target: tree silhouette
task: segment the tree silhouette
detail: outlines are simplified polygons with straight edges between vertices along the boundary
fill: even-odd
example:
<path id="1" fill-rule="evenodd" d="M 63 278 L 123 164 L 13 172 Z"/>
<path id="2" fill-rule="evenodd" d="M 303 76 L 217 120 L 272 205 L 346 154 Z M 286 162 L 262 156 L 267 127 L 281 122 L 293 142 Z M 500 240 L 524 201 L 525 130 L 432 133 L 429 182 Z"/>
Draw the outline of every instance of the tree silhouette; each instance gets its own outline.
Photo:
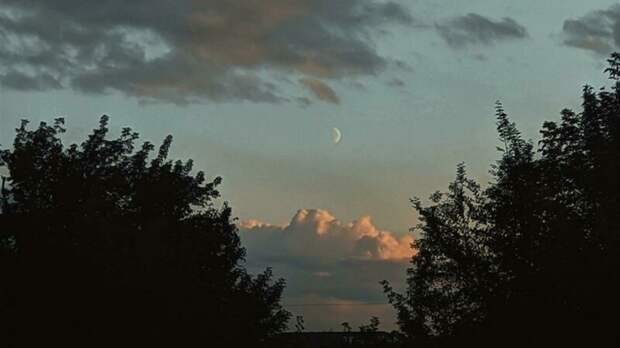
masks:
<path id="1" fill-rule="evenodd" d="M 532 143 L 524 140 L 499 103 L 496 109 L 501 158 L 491 169 L 495 180 L 484 190 L 466 176 L 464 165 L 459 165 L 456 178 L 446 193 L 436 193 L 430 197 L 430 206 L 425 206 L 416 198 L 413 203 L 420 216 L 421 238 L 414 243 L 418 251 L 408 272 L 408 286 L 403 294 L 395 292 L 387 282 L 382 283 L 389 299 L 397 310 L 400 328 L 409 341 L 438 345 L 517 346 L 557 346 L 563 344 L 595 346 L 615 346 L 619 344 L 617 330 L 612 326 L 619 309 L 620 221 L 620 84 L 618 77 L 620 54 L 613 54 L 608 71 L 614 84 L 611 91 L 603 89 L 597 93 L 589 86 L 584 87 L 582 110 L 579 114 L 567 109 L 561 112 L 561 122 L 544 122 L 541 132 L 542 138 L 536 149 Z"/>
<path id="2" fill-rule="evenodd" d="M 222 346 L 242 343 L 259 345 L 283 330 L 290 315 L 279 304 L 284 285 L 283 279 L 274 281 L 270 270 L 253 278 L 241 265 L 245 255 L 228 205 L 214 206 L 220 177 L 208 183 L 203 172 L 192 173 L 192 160 L 186 162 L 167 160 L 173 137 L 168 136 L 151 159 L 154 145 L 146 142 L 136 149 L 138 134 L 125 127 L 117 139 L 108 140 L 108 117 L 103 115 L 98 126 L 82 144 L 64 147 L 61 138 L 65 130 L 63 119 L 56 119 L 52 126 L 42 122 L 36 130 L 29 130 L 27 120 L 18 128 L 12 149 L 0 151 L 0 164 L 8 168 L 10 175 L 3 189 L 0 220 L 0 323 L 4 342 L 11 346 L 60 343 L 65 346 L 116 346 L 156 344 Z"/>

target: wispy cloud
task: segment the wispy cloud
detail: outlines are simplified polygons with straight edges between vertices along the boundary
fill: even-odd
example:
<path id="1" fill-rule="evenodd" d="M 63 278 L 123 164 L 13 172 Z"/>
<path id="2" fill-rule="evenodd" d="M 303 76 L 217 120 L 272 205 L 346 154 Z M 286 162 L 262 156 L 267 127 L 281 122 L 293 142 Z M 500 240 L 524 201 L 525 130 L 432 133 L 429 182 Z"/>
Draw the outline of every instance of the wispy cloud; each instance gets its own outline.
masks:
<path id="1" fill-rule="evenodd" d="M 474 13 L 470 13 L 466 15 L 455 17 L 442 21 L 436 24 L 437 31 L 447 44 L 455 48 L 460 48 L 473 45 L 491 45 L 501 41 L 527 38 L 528 34 L 526 28 L 513 19 L 506 17 L 500 20 L 496 20 Z"/>

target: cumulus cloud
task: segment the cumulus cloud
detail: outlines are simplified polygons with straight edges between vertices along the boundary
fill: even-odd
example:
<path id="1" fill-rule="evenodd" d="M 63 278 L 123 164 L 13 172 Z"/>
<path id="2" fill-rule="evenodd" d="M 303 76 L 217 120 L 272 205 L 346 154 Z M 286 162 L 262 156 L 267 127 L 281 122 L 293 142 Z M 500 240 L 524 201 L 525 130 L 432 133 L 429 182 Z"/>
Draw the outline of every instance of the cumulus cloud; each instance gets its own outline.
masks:
<path id="1" fill-rule="evenodd" d="M 401 285 L 406 276 L 406 269 L 414 252 L 411 246 L 414 238 L 409 234 L 400 235 L 378 228 L 367 215 L 351 222 L 342 222 L 326 210 L 316 209 L 302 209 L 297 212 L 287 225 L 273 225 L 256 220 L 248 220 L 241 223 L 240 230 L 242 241 L 247 250 L 247 264 L 249 269 L 258 271 L 268 266 L 272 267 L 277 275 L 287 279 L 285 303 L 338 303 L 346 307 L 347 303 L 387 302 L 378 281 L 386 279 Z M 307 323 L 313 327 L 324 329 L 338 329 L 339 322 L 334 322 L 333 318 L 314 315 L 313 308 L 290 308 L 311 317 Z M 350 316 L 348 320 L 355 318 L 360 319 L 360 323 L 367 320 L 369 316 L 360 312 L 358 316 Z M 357 309 L 356 305 L 352 308 L 329 309 L 339 311 L 343 315 Z M 389 306 L 384 306 L 375 314 L 382 315 L 390 311 Z M 395 317 L 391 315 L 384 317 L 386 324 L 393 324 Z"/>
<path id="2" fill-rule="evenodd" d="M 266 261 L 288 261 L 287 258 L 294 258 L 297 262 L 302 260 L 309 263 L 328 262 L 338 262 L 346 260 L 397 260 L 408 259 L 414 254 L 411 245 L 414 238 L 408 234 L 398 236 L 389 231 L 381 230 L 373 224 L 370 216 L 364 216 L 352 222 L 344 223 L 337 219 L 329 211 L 318 209 L 302 209 L 297 212 L 288 225 L 283 226 L 271 225 L 255 220 L 248 220 L 241 223 L 241 228 L 245 243 L 249 250 L 255 249 L 255 255 Z M 308 248 L 308 245 L 314 245 L 318 248 Z"/>
<path id="3" fill-rule="evenodd" d="M 615 5 L 605 10 L 599 10 L 591 12 L 582 17 L 575 19 L 568 19 L 564 21 L 562 31 L 564 38 L 563 43 L 568 46 L 574 47 L 591 51 L 602 55 L 606 55 L 610 53 L 615 49 L 620 48 L 620 5 Z"/>
<path id="4" fill-rule="evenodd" d="M 245 100 L 257 102 L 279 102 L 300 97 L 286 95 L 274 81 L 277 74 L 293 74 L 305 78 L 331 80 L 378 73 L 386 66 L 386 59 L 375 50 L 372 35 L 386 25 L 412 23 L 412 17 L 403 7 L 392 1 L 364 0 L 335 1 L 331 0 L 177 0 L 111 0 L 92 2 L 77 0 L 1 0 L 0 8 L 0 82 L 7 87 L 22 90 L 40 90 L 71 87 L 79 91 L 98 94 L 116 91 L 142 99 L 183 103 L 209 101 Z M 317 97 L 324 95 L 312 90 Z"/>
<path id="5" fill-rule="evenodd" d="M 505 17 L 500 20 L 496 20 L 474 13 L 469 14 L 452 18 L 436 24 L 436 28 L 441 36 L 448 45 L 455 48 L 460 48 L 472 45 L 491 45 L 501 41 L 519 39 L 525 39 L 528 35 L 526 28 L 511 18 Z"/>

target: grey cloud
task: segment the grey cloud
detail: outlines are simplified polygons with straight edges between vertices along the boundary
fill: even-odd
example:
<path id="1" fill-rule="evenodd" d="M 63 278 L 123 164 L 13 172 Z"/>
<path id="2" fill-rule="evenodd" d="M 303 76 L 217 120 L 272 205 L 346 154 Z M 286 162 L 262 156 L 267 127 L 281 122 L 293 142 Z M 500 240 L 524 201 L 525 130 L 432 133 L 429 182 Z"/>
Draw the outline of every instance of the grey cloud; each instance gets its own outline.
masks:
<path id="1" fill-rule="evenodd" d="M 342 322 L 348 322 L 355 329 L 362 325 L 366 325 L 371 317 L 375 316 L 380 319 L 380 330 L 388 332 L 397 329 L 396 321 L 398 316 L 392 306 L 388 304 L 370 305 L 363 305 L 366 301 L 358 302 L 330 296 L 329 297 L 312 294 L 301 297 L 289 298 L 290 303 L 305 303 L 309 304 L 326 303 L 339 303 L 342 305 L 334 306 L 314 306 L 288 307 L 294 316 L 303 315 L 306 330 L 311 331 L 342 331 Z M 289 329 L 296 330 L 291 321 Z M 376 302 L 377 304 L 385 301 L 384 297 Z M 329 280 L 328 278 L 319 281 Z"/>
<path id="2" fill-rule="evenodd" d="M 69 87 L 88 93 L 104 93 L 115 90 L 144 100 L 183 103 L 210 101 L 246 100 L 256 102 L 279 102 L 289 100 L 277 85 L 271 82 L 271 73 L 295 74 L 307 78 L 329 80 L 376 74 L 386 67 L 387 61 L 375 49 L 371 35 L 388 24 L 411 25 L 413 19 L 404 8 L 392 1 L 382 2 L 375 0 L 268 0 L 256 1 L 234 0 L 136 0 L 132 1 L 114 0 L 91 2 L 80 0 L 0 0 L 0 70 L 4 86 L 21 89 L 43 89 Z"/>
<path id="3" fill-rule="evenodd" d="M 309 98 L 305 97 L 297 97 L 296 100 L 299 106 L 303 108 L 310 107 L 308 106 L 312 105 L 312 101 Z"/>
<path id="4" fill-rule="evenodd" d="M 436 24 L 436 28 L 441 36 L 449 46 L 456 48 L 460 48 L 471 45 L 491 45 L 500 41 L 526 38 L 528 35 L 526 28 L 511 18 L 506 17 L 499 20 L 495 20 L 475 13 L 471 13 L 466 15 L 452 18 Z"/>
<path id="5" fill-rule="evenodd" d="M 335 104 L 339 104 L 340 100 L 336 93 L 333 89 L 323 82 L 317 79 L 309 78 L 304 78 L 300 80 L 301 84 L 306 87 L 319 99 L 323 101 Z"/>
<path id="6" fill-rule="evenodd" d="M 406 84 L 404 81 L 398 78 L 394 78 L 390 80 L 387 83 L 388 86 L 393 87 L 400 88 L 405 86 Z"/>
<path id="7" fill-rule="evenodd" d="M 62 87 L 59 81 L 51 75 L 45 73 L 41 73 L 35 76 L 31 76 L 17 71 L 9 71 L 4 74 L 0 74 L 0 83 L 4 86 L 11 88 L 15 90 L 26 91 L 33 90 L 38 91 L 52 89 L 58 89 Z"/>
<path id="8" fill-rule="evenodd" d="M 615 5 L 606 10 L 599 10 L 591 12 L 582 17 L 575 19 L 568 19 L 564 21 L 562 31 L 564 36 L 563 43 L 568 46 L 588 50 L 602 55 L 606 55 L 610 53 L 615 49 L 620 48 L 620 5 Z"/>

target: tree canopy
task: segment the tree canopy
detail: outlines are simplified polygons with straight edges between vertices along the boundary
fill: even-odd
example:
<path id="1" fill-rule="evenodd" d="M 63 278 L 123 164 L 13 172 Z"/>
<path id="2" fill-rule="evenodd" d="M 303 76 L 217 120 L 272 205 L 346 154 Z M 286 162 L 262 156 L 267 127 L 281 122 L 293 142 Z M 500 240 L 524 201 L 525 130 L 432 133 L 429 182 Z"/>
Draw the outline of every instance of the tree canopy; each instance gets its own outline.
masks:
<path id="1" fill-rule="evenodd" d="M 437 192 L 430 197 L 430 204 L 425 205 L 418 199 L 412 200 L 421 222 L 417 228 L 422 236 L 414 243 L 418 251 L 407 274 L 407 287 L 404 293 L 396 292 L 384 281 L 385 291 L 397 311 L 400 330 L 412 341 L 430 344 L 492 346 L 554 346 L 579 343 L 589 346 L 614 346 L 619 343 L 617 329 L 613 327 L 619 309 L 620 267 L 620 168 L 620 54 L 613 54 L 608 71 L 613 83 L 611 90 L 583 87 L 582 111 L 562 110 L 560 122 L 544 122 L 541 132 L 541 139 L 537 146 L 525 140 L 498 102 L 496 115 L 501 157 L 491 170 L 494 179 L 485 190 L 466 175 L 465 165 L 458 165 L 456 178 L 445 193 Z"/>
<path id="2" fill-rule="evenodd" d="M 279 305 L 285 281 L 273 279 L 270 269 L 257 276 L 250 276 L 243 266 L 245 251 L 241 245 L 230 207 L 225 203 L 218 207 L 214 201 L 219 195 L 217 188 L 222 179 L 207 181 L 204 172 L 193 172 L 192 161 L 175 161 L 167 159 L 173 137 L 168 136 L 153 157 L 154 146 L 149 141 L 137 146 L 138 134 L 125 127 L 116 139 L 109 139 L 108 117 L 103 115 L 98 126 L 82 144 L 65 147 L 61 137 L 65 131 L 63 119 L 56 119 L 52 125 L 43 123 L 32 131 L 25 120 L 17 130 L 13 147 L 0 151 L 0 166 L 5 166 L 11 174 L 3 180 L 0 223 L 0 324 L 3 341 L 15 346 L 45 342 L 73 346 L 148 344 L 168 343 L 172 346 L 194 344 L 221 346 L 243 343 L 261 344 L 284 329 L 290 314 Z"/>

